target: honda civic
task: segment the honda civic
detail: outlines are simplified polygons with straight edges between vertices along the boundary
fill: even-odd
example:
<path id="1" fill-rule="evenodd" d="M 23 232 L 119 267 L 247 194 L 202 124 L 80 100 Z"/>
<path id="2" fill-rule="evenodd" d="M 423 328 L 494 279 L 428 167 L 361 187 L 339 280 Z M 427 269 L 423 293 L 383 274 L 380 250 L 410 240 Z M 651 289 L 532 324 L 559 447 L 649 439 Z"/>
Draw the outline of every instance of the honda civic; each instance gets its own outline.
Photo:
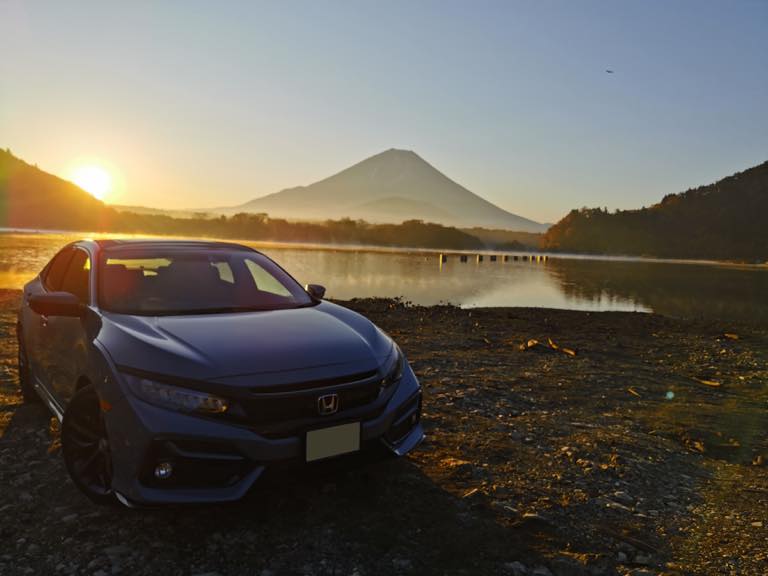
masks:
<path id="1" fill-rule="evenodd" d="M 42 401 L 61 422 L 61 448 L 66 468 L 75 485 L 95 503 L 135 505 L 237 501 L 269 470 L 293 470 L 300 476 L 331 460 L 340 465 L 361 459 L 404 455 L 416 447 L 424 437 L 420 421 L 422 389 L 399 346 L 383 331 L 359 314 L 324 299 L 325 288 L 312 284 L 303 287 L 265 254 L 234 243 L 154 240 L 83 240 L 65 246 L 25 288 L 17 324 L 20 384 L 25 402 Z"/>

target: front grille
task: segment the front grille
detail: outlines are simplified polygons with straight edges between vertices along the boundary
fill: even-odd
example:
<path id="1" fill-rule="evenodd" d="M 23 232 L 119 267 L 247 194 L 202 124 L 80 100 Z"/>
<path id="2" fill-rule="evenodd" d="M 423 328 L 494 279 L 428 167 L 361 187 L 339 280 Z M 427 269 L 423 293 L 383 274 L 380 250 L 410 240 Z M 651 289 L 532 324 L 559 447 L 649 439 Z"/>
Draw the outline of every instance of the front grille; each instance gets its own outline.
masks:
<path id="1" fill-rule="evenodd" d="M 377 374 L 376 370 L 359 373 L 323 379 L 280 385 L 263 386 L 252 388 L 250 391 L 256 394 L 284 394 L 290 392 L 311 390 L 333 386 L 342 385 L 360 382 L 373 378 Z"/>
<path id="2" fill-rule="evenodd" d="M 321 422 L 328 425 L 346 419 L 362 420 L 374 417 L 381 413 L 393 390 L 381 388 L 381 379 L 376 371 L 339 378 L 279 386 L 252 388 L 248 396 L 237 399 L 237 408 L 229 412 L 229 417 L 234 417 L 261 435 L 272 438 L 280 438 L 299 434 Z M 330 394 L 338 394 L 338 410 L 332 415 L 323 416 L 318 413 L 318 398 Z"/>
<path id="3" fill-rule="evenodd" d="M 266 424 L 288 420 L 318 417 L 318 398 L 327 394 L 336 393 L 339 398 L 338 413 L 370 404 L 378 398 L 380 391 L 380 384 L 376 378 L 369 381 L 348 388 L 332 387 L 320 389 L 315 388 L 298 393 L 284 394 L 253 394 L 251 398 L 241 401 L 248 422 L 262 424 Z"/>

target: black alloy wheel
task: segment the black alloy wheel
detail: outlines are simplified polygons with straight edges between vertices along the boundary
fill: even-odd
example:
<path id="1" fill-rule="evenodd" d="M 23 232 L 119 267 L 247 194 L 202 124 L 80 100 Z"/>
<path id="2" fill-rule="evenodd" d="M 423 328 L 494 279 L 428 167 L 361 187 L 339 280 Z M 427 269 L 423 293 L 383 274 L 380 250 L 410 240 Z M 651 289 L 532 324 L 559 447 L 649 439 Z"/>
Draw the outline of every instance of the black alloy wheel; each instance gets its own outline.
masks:
<path id="1" fill-rule="evenodd" d="M 115 504 L 117 500 L 112 489 L 112 462 L 109 441 L 98 396 L 94 388 L 89 385 L 78 390 L 68 405 L 63 418 L 61 437 L 62 450 L 67 470 L 75 485 L 89 498 L 94 502 L 102 505 Z"/>

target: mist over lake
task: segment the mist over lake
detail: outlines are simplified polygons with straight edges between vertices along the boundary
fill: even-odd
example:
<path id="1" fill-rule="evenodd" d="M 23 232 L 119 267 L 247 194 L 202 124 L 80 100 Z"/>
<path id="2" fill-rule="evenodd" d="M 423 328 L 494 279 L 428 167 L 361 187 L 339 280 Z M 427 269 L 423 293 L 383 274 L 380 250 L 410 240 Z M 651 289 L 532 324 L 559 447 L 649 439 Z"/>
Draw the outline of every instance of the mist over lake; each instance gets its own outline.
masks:
<path id="1" fill-rule="evenodd" d="M 633 259 L 595 259 L 580 257 L 552 256 L 545 262 L 490 260 L 488 253 L 481 263 L 470 253 L 467 262 L 460 262 L 458 254 L 449 254 L 447 262 L 441 264 L 438 253 L 427 251 L 410 251 L 324 246 L 309 246 L 245 242 L 277 260 L 302 284 L 314 282 L 326 285 L 328 297 L 343 300 L 366 297 L 401 297 L 416 304 L 427 305 L 449 303 L 465 307 L 541 307 L 579 310 L 657 312 L 665 315 L 734 321 L 768 322 L 768 268 L 759 266 L 740 266 L 710 262 L 679 262 Z M 30 233 L 6 231 L 0 234 L 0 288 L 20 289 L 24 283 L 36 275 L 60 247 L 85 235 L 73 233 Z"/>

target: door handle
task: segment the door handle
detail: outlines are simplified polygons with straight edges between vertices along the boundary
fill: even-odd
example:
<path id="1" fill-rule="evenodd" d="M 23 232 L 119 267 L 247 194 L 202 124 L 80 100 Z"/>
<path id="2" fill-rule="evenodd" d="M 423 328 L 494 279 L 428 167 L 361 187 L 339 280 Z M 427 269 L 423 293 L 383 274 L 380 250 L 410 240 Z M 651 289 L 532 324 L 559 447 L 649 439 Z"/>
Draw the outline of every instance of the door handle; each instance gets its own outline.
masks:
<path id="1" fill-rule="evenodd" d="M 47 327 L 48 325 L 48 317 L 44 315 L 40 315 L 40 319 L 42 327 Z"/>

